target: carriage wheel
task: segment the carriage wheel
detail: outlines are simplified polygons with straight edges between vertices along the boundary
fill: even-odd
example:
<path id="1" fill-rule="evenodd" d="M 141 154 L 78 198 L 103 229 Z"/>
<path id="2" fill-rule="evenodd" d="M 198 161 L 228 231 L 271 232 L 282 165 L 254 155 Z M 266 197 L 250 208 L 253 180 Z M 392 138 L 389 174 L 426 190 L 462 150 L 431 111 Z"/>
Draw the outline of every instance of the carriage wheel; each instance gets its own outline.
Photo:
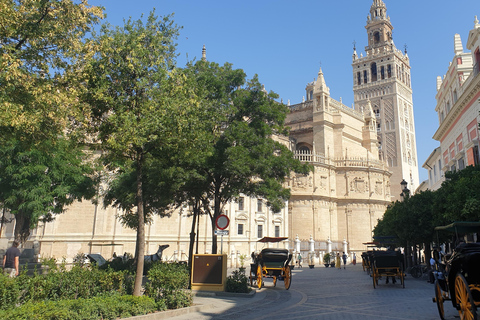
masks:
<path id="1" fill-rule="evenodd" d="M 470 290 L 468 284 L 466 280 L 462 274 L 458 273 L 455 279 L 455 295 L 461 320 L 476 320 L 477 318 L 476 307 Z"/>
<path id="2" fill-rule="evenodd" d="M 422 271 L 420 267 L 421 266 L 416 265 L 411 268 L 410 273 L 411 274 L 413 278 L 420 278 L 422 275 Z"/>
<path id="3" fill-rule="evenodd" d="M 263 282 L 263 273 L 261 264 L 258 264 L 257 271 L 257 275 L 256 273 L 257 279 L 257 286 L 260 290 L 261 289 Z"/>
<path id="4" fill-rule="evenodd" d="M 288 265 L 284 267 L 284 274 L 283 276 L 285 288 L 287 291 L 290 288 L 292 276 L 291 269 L 289 265 Z"/>
<path id="5" fill-rule="evenodd" d="M 442 291 L 439 283 L 437 279 L 435 282 L 435 298 L 437 305 L 438 310 L 441 320 L 445 320 L 444 303 L 445 300 L 443 296 Z"/>

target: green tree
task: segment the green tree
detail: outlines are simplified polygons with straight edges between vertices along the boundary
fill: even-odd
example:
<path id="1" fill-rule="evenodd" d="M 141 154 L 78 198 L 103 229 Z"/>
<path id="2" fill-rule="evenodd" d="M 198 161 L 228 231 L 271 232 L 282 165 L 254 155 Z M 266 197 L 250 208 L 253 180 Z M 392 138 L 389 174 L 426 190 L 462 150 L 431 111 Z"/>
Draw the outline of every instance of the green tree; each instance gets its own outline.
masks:
<path id="1" fill-rule="evenodd" d="M 201 149 L 202 144 L 198 141 L 202 136 L 196 134 L 197 122 L 197 113 L 201 112 L 195 95 L 190 89 L 189 80 L 180 70 L 174 69 L 176 40 L 179 30 L 168 15 L 159 20 L 152 11 L 146 22 L 127 20 L 122 27 L 112 28 L 105 24 L 95 39 L 101 49 L 88 68 L 88 81 L 89 89 L 83 99 L 92 106 L 92 118 L 101 150 L 103 162 L 113 175 L 109 181 L 110 195 L 107 199 L 107 204 L 112 203 L 126 209 L 127 214 L 136 209 L 136 219 L 128 221 L 130 226 L 136 227 L 137 235 L 136 258 L 137 262 L 134 295 L 140 295 L 144 261 L 146 216 L 156 207 L 152 192 L 146 192 L 147 186 L 152 186 L 154 182 L 147 179 L 157 174 L 164 174 L 176 159 L 194 157 L 197 148 Z M 134 182 L 134 192 L 124 185 L 127 181 Z M 154 190 L 162 194 L 161 186 L 157 185 Z"/>
<path id="2" fill-rule="evenodd" d="M 83 123 L 82 105 L 78 103 L 78 90 L 77 75 L 81 73 L 80 62 L 88 58 L 95 50 L 86 40 L 85 36 L 99 19 L 103 17 L 102 8 L 91 6 L 84 0 L 78 3 L 71 0 L 2 0 L 0 5 L 0 136 L 3 140 L 12 134 L 22 140 L 29 138 L 36 141 L 45 137 L 54 137 L 72 123 L 72 119 Z"/>
<path id="3" fill-rule="evenodd" d="M 95 181 L 92 167 L 88 159 L 88 154 L 71 139 L 58 138 L 54 140 L 45 140 L 38 143 L 32 148 L 30 144 L 26 144 L 14 139 L 3 141 L 0 147 L 0 199 L 6 209 L 15 216 L 15 239 L 23 243 L 30 234 L 30 229 L 34 228 L 39 221 L 50 221 L 54 219 L 54 215 L 64 212 L 66 206 L 83 198 L 91 199 L 95 194 Z"/>
<path id="4" fill-rule="evenodd" d="M 85 197 L 91 197 L 93 192 L 91 170 L 82 151 L 83 145 L 77 138 L 83 136 L 81 129 L 85 123 L 84 106 L 78 101 L 78 94 L 81 87 L 77 75 L 82 73 L 82 64 L 95 50 L 86 39 L 87 32 L 103 17 L 102 8 L 90 6 L 86 1 L 76 2 L 69 0 L 6 0 L 0 2 L 0 131 L 2 157 L 0 167 L 0 202 L 16 217 L 15 238 L 23 242 L 29 236 L 29 228 L 33 228 L 40 219 L 48 221 L 74 200 L 82 198 L 81 186 Z"/>
<path id="5" fill-rule="evenodd" d="M 456 221 L 480 221 L 480 193 L 478 192 L 480 189 L 480 166 L 467 166 L 465 169 L 454 172 L 446 172 L 445 177 L 446 180 L 442 183 L 441 189 L 437 190 L 438 196 L 435 206 L 436 211 L 444 217 L 447 223 L 450 223 Z"/>
<path id="6" fill-rule="evenodd" d="M 235 199 L 242 193 L 247 195 L 265 198 L 269 207 L 276 212 L 280 210 L 290 195 L 289 189 L 284 188 L 284 182 L 291 172 L 308 173 L 310 168 L 294 159 L 292 152 L 275 137 L 289 135 L 284 123 L 289 108 L 273 100 L 279 96 L 272 92 L 268 93 L 264 91 L 256 76 L 247 83 L 245 74 L 241 69 L 234 70 L 228 63 L 223 66 L 205 61 L 198 61 L 192 68 L 195 76 L 197 93 L 214 120 L 209 141 L 211 150 L 204 160 L 197 163 L 196 170 L 198 174 L 191 184 L 184 186 L 188 193 L 201 203 L 199 207 L 210 216 L 212 231 L 212 253 L 217 253 L 217 239 L 213 233 L 216 218 L 222 213 L 225 204 Z"/>

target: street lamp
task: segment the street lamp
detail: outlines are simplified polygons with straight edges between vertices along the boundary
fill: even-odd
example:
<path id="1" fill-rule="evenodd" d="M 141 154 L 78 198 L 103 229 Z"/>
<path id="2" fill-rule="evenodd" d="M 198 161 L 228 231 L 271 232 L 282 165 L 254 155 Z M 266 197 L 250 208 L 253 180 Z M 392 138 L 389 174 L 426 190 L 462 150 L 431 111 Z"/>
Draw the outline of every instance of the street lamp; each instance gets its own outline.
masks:
<path id="1" fill-rule="evenodd" d="M 407 183 L 404 178 L 401 183 L 399 184 L 401 184 L 402 192 L 400 195 L 400 196 L 402 200 L 402 201 L 406 198 L 408 197 L 409 193 L 409 189 L 407 187 L 408 183 Z"/>

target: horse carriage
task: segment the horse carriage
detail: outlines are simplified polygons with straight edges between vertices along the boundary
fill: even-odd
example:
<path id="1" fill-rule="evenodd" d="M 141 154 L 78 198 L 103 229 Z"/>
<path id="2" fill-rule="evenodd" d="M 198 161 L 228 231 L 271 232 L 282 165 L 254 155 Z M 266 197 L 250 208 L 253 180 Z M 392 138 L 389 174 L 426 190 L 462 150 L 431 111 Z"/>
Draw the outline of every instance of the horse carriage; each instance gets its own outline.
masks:
<path id="1" fill-rule="evenodd" d="M 435 280 L 435 297 L 432 301 L 436 302 L 439 314 L 441 319 L 445 320 L 444 302 L 450 300 L 452 303 L 453 307 L 457 309 L 462 320 L 472 320 L 477 319 L 477 307 L 480 306 L 480 243 L 467 243 L 458 241 L 460 234 L 467 235 L 465 234 L 480 233 L 480 222 L 455 222 L 449 225 L 434 228 L 437 232 L 442 231 L 454 232 L 457 240 L 458 244 L 451 255 L 445 257 L 445 263 L 437 263 L 434 274 Z"/>
<path id="2" fill-rule="evenodd" d="M 405 283 L 404 262 L 403 254 L 398 251 L 389 250 L 385 251 L 379 250 L 377 251 L 373 251 L 368 253 L 369 265 L 371 270 L 371 274 L 373 281 L 373 286 L 375 289 L 378 284 L 378 280 L 382 277 L 387 277 L 388 282 L 388 277 L 392 277 L 392 282 L 395 283 L 397 278 L 399 279 L 402 287 L 405 288 Z"/>
<path id="3" fill-rule="evenodd" d="M 255 281 L 259 290 L 264 284 L 264 278 L 273 278 L 273 283 L 275 287 L 278 280 L 284 280 L 285 290 L 290 288 L 292 276 L 290 263 L 292 256 L 287 249 L 273 248 L 265 248 L 258 254 L 252 253 L 252 258 L 254 262 L 251 264 L 250 277 L 250 285 L 253 286 Z M 270 242 L 280 242 L 289 238 L 277 237 L 265 237 L 258 241 L 265 243 Z"/>

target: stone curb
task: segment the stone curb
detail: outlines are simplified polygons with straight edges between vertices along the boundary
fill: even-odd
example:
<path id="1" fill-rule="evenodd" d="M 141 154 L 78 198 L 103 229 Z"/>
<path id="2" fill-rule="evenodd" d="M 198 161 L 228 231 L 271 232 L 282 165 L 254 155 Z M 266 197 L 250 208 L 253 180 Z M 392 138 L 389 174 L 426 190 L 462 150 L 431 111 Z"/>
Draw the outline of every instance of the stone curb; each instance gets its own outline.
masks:
<path id="1" fill-rule="evenodd" d="M 198 312 L 204 312 L 215 307 L 213 303 L 212 304 L 196 305 L 189 307 L 178 309 L 157 312 L 145 315 L 141 315 L 127 318 L 133 320 L 161 320 L 179 316 L 186 314 Z M 250 298 L 254 297 L 256 293 L 255 288 L 251 292 L 247 293 L 218 292 L 206 291 L 192 291 L 193 295 L 199 297 L 229 297 Z"/>
<path id="2" fill-rule="evenodd" d="M 212 291 L 192 291 L 193 295 L 199 297 L 235 297 L 246 298 L 250 298 L 254 297 L 256 293 L 256 289 L 251 289 L 253 290 L 248 293 L 242 293 L 224 292 L 220 291 L 216 292 Z"/>
<path id="3" fill-rule="evenodd" d="M 178 309 L 157 312 L 145 315 L 141 315 L 127 318 L 133 320 L 159 320 L 168 319 L 182 315 L 192 313 L 199 312 L 203 312 L 212 308 L 214 308 L 214 304 L 208 304 L 204 305 L 196 305 L 189 307 Z"/>

